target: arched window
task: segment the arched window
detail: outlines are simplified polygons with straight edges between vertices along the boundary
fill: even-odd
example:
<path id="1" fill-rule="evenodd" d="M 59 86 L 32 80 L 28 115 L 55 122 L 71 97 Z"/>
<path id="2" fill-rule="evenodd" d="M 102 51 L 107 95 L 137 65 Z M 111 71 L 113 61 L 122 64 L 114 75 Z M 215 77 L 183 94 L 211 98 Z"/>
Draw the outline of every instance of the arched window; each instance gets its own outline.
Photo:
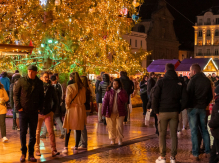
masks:
<path id="1" fill-rule="evenodd" d="M 202 30 L 199 30 L 199 32 L 198 36 L 201 37 L 202 37 Z"/>
<path id="2" fill-rule="evenodd" d="M 141 24 L 138 28 L 138 32 L 145 33 L 145 27 L 142 25 Z"/>
<path id="3" fill-rule="evenodd" d="M 211 35 L 211 31 L 209 30 L 207 30 L 207 36 L 210 36 Z"/>

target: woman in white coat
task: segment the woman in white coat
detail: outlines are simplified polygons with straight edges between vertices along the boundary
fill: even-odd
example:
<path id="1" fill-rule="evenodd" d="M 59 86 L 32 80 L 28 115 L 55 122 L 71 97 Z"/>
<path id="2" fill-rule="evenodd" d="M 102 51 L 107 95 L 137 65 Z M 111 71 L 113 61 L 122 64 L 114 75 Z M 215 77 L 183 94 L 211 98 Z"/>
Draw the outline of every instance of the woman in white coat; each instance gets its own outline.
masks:
<path id="1" fill-rule="evenodd" d="M 65 146 L 63 151 L 62 152 L 66 154 L 67 152 L 68 154 L 68 144 L 70 136 L 71 130 L 76 130 L 76 135 L 75 146 L 73 149 L 76 154 L 78 150 L 78 146 L 81 138 L 81 130 L 84 130 L 84 126 L 86 125 L 86 109 L 84 103 L 85 105 L 86 99 L 86 89 L 83 85 L 78 73 L 76 72 L 74 72 L 70 74 L 70 77 L 76 82 L 73 84 L 68 85 L 66 92 L 66 100 L 65 98 L 66 106 L 66 112 L 63 124 L 63 128 L 67 129 L 66 130 L 65 139 Z"/>

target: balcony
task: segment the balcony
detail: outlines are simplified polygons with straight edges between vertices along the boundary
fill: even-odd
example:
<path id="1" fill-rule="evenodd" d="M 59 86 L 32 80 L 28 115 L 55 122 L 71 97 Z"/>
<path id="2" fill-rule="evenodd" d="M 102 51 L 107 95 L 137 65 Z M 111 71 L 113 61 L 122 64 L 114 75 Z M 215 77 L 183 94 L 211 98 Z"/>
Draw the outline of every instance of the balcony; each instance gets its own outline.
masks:
<path id="1" fill-rule="evenodd" d="M 196 56 L 219 56 L 219 53 L 196 53 Z"/>

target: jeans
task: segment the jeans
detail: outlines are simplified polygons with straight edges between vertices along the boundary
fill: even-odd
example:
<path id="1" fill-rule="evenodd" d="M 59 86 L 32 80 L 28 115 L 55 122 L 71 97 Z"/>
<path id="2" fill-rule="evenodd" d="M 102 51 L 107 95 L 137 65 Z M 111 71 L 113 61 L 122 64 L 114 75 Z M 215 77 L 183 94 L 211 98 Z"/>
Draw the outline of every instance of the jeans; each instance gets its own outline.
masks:
<path id="1" fill-rule="evenodd" d="M 214 142 L 212 147 L 210 159 L 209 163 L 218 163 L 219 159 L 219 139 L 214 138 Z"/>
<path id="2" fill-rule="evenodd" d="M 62 126 L 64 125 L 62 123 L 60 117 L 54 117 L 54 119 L 58 126 L 61 131 L 61 135 L 64 135 L 65 133 L 65 131 Z M 47 131 L 47 128 L 45 124 L 44 125 L 42 132 L 42 135 L 46 135 Z"/>
<path id="3" fill-rule="evenodd" d="M 16 112 L 14 108 L 12 109 L 13 111 L 13 119 L 16 119 Z"/>
<path id="4" fill-rule="evenodd" d="M 87 137 L 87 133 L 86 124 L 84 127 L 84 130 L 81 130 L 81 138 L 79 143 L 79 147 L 80 146 L 84 148 L 87 148 L 87 144 L 88 138 Z M 89 114 L 89 112 L 86 112 L 87 117 Z M 76 138 L 76 132 L 74 132 L 75 136 L 75 140 Z"/>
<path id="5" fill-rule="evenodd" d="M 6 137 L 6 126 L 5 122 L 6 114 L 0 114 L 0 122 L 1 134 L 2 138 L 5 137 Z"/>
<path id="6" fill-rule="evenodd" d="M 205 109 L 191 108 L 189 110 L 188 108 L 189 123 L 191 131 L 192 149 L 192 154 L 197 157 L 199 156 L 199 149 L 198 132 L 198 126 L 200 125 L 202 136 L 204 142 L 205 148 L 205 153 L 208 154 L 210 153 L 210 141 L 209 134 L 207 130 L 206 114 L 206 110 Z M 199 125 L 197 124 L 200 123 Z"/>
<path id="7" fill-rule="evenodd" d="M 29 134 L 30 136 L 28 148 L 29 150 L 29 156 L 33 156 L 34 152 L 34 146 L 36 142 L 36 132 L 38 120 L 38 113 L 26 113 L 22 111 L 22 112 L 19 113 L 20 132 L 21 149 L 22 153 L 22 154 L 26 155 L 27 151 L 26 140 L 27 130 L 29 125 Z"/>
<path id="8" fill-rule="evenodd" d="M 45 115 L 43 115 L 39 114 L 38 117 L 38 123 L 36 135 L 36 144 L 35 146 L 37 150 L 40 150 L 40 133 L 43 122 L 45 121 L 45 125 L 48 129 L 50 142 L 51 148 L 54 152 L 56 149 L 55 134 L 54 135 L 53 124 L 53 114 L 55 113 L 51 112 L 49 114 Z"/>
<path id="9" fill-rule="evenodd" d="M 169 124 L 171 139 L 172 143 L 171 144 L 171 156 L 175 157 L 177 153 L 178 141 L 177 134 L 177 130 L 179 119 L 179 113 L 177 112 L 162 112 L 158 114 L 159 124 L 158 123 L 159 130 L 159 143 L 160 153 L 162 157 L 165 157 L 166 155 L 166 136 L 168 124 Z"/>

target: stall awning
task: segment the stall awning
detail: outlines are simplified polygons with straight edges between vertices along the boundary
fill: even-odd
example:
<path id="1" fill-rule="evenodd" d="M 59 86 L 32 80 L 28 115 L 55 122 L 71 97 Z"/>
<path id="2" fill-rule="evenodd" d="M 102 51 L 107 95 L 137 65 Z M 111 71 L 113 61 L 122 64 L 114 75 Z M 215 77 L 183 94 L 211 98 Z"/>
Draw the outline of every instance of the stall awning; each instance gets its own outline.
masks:
<path id="1" fill-rule="evenodd" d="M 4 44 L 0 44 L 0 55 L 26 55 L 31 53 L 34 47 L 35 46 L 26 46 L 18 45 Z"/>
<path id="2" fill-rule="evenodd" d="M 178 59 L 171 59 L 173 60 L 169 59 L 158 59 L 160 60 L 155 60 L 147 67 L 147 71 L 150 72 L 165 72 L 165 66 L 167 63 L 171 63 L 176 66 L 175 67 L 175 68 L 178 67 L 178 66 L 180 63 Z"/>

